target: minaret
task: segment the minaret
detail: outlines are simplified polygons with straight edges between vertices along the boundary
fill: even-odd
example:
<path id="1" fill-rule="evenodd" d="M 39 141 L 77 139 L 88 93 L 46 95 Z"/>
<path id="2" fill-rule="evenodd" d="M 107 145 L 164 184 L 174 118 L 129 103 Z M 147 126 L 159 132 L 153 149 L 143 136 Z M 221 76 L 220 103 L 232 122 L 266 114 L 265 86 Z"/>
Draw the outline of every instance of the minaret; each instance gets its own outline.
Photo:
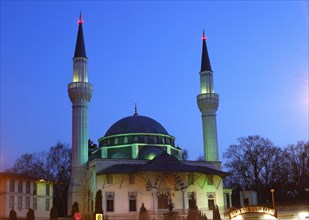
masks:
<path id="1" fill-rule="evenodd" d="M 218 94 L 214 93 L 213 76 L 213 72 L 211 68 L 206 42 L 206 37 L 204 31 L 203 32 L 202 39 L 203 43 L 202 50 L 202 55 L 200 75 L 200 93 L 197 97 L 197 101 L 199 109 L 202 114 L 203 137 L 204 151 L 204 161 L 219 161 L 218 154 L 217 126 L 216 123 L 216 112 L 218 108 L 219 98 Z"/>
<path id="2" fill-rule="evenodd" d="M 84 41 L 82 24 L 83 24 L 82 16 L 80 15 L 78 22 L 78 31 L 75 51 L 73 59 L 73 78 L 72 82 L 68 84 L 68 92 L 70 100 L 72 103 L 72 163 L 71 176 L 68 197 L 68 212 L 71 212 L 72 204 L 76 201 L 78 202 L 81 210 L 81 198 L 86 195 L 82 195 L 81 186 L 82 179 L 85 178 L 86 172 L 86 167 L 88 160 L 88 104 L 92 96 L 92 85 L 88 81 L 88 66 Z"/>

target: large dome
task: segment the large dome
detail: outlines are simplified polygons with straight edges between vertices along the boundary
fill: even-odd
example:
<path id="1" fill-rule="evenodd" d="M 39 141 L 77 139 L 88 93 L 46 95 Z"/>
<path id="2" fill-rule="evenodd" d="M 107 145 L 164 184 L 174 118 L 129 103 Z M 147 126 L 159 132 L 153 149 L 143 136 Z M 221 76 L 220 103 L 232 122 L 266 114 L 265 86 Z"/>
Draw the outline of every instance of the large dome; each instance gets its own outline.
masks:
<path id="1" fill-rule="evenodd" d="M 129 116 L 121 119 L 112 125 L 108 130 L 105 135 L 105 137 L 115 135 L 121 134 L 138 133 L 151 133 L 158 134 L 169 135 L 165 128 L 158 122 L 151 118 L 145 116 L 141 116 L 137 114 L 132 115 L 134 116 Z"/>
<path id="2" fill-rule="evenodd" d="M 107 131 L 103 137 L 99 139 L 99 149 L 94 153 L 93 157 L 113 159 L 151 159 L 165 151 L 178 158 L 181 158 L 181 149 L 175 146 L 175 138 L 171 135 L 169 135 L 165 128 L 160 123 L 153 119 L 145 116 L 139 116 L 135 110 L 135 114 L 121 119 L 112 125 Z"/>

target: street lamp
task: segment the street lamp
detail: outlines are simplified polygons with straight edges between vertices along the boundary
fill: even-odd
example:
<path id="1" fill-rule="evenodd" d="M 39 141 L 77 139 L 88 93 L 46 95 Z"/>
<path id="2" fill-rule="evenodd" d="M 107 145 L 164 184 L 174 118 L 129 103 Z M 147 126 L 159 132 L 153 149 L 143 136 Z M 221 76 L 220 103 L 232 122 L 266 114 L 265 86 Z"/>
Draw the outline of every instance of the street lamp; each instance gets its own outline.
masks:
<path id="1" fill-rule="evenodd" d="M 274 194 L 274 189 L 269 190 L 271 191 L 272 195 L 272 205 L 275 210 Z"/>

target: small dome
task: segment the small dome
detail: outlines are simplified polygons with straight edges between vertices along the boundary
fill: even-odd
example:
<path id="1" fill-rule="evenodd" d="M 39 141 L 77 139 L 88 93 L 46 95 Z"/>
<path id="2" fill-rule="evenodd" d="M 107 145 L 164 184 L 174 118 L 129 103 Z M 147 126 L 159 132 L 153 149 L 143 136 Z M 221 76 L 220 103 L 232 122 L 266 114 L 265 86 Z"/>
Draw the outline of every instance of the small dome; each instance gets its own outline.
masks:
<path id="1" fill-rule="evenodd" d="M 150 118 L 145 116 L 141 116 L 137 114 L 132 115 L 134 116 L 129 116 L 122 119 L 121 119 L 112 125 L 108 130 L 105 135 L 105 137 L 113 135 L 121 134 L 136 133 L 151 133 L 169 135 L 165 128 L 158 122 L 153 119 Z"/>

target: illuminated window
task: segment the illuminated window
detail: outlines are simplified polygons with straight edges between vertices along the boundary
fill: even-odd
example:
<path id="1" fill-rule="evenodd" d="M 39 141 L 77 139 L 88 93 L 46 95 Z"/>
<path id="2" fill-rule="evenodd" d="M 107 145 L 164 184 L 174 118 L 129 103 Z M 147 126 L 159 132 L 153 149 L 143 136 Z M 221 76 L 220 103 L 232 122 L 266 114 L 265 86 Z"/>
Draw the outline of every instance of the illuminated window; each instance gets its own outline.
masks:
<path id="1" fill-rule="evenodd" d="M 115 194 L 113 193 L 106 193 L 107 197 L 106 195 L 106 210 L 109 212 L 113 212 L 114 210 L 114 198 Z"/>
<path id="2" fill-rule="evenodd" d="M 115 138 L 114 141 L 114 145 L 118 145 L 118 138 Z"/>
<path id="3" fill-rule="evenodd" d="M 137 211 L 136 206 L 136 200 L 137 194 L 135 193 L 129 193 L 129 210 L 130 212 Z"/>
<path id="4" fill-rule="evenodd" d="M 9 207 L 10 209 L 14 208 L 14 197 L 15 196 L 11 195 L 9 197 Z"/>
<path id="5" fill-rule="evenodd" d="M 15 180 L 11 179 L 10 182 L 10 192 L 15 192 Z"/>
<path id="6" fill-rule="evenodd" d="M 22 193 L 22 181 L 18 181 L 18 193 Z"/>
<path id="7" fill-rule="evenodd" d="M 128 137 L 125 136 L 124 139 L 124 144 L 127 144 L 128 142 Z"/>

